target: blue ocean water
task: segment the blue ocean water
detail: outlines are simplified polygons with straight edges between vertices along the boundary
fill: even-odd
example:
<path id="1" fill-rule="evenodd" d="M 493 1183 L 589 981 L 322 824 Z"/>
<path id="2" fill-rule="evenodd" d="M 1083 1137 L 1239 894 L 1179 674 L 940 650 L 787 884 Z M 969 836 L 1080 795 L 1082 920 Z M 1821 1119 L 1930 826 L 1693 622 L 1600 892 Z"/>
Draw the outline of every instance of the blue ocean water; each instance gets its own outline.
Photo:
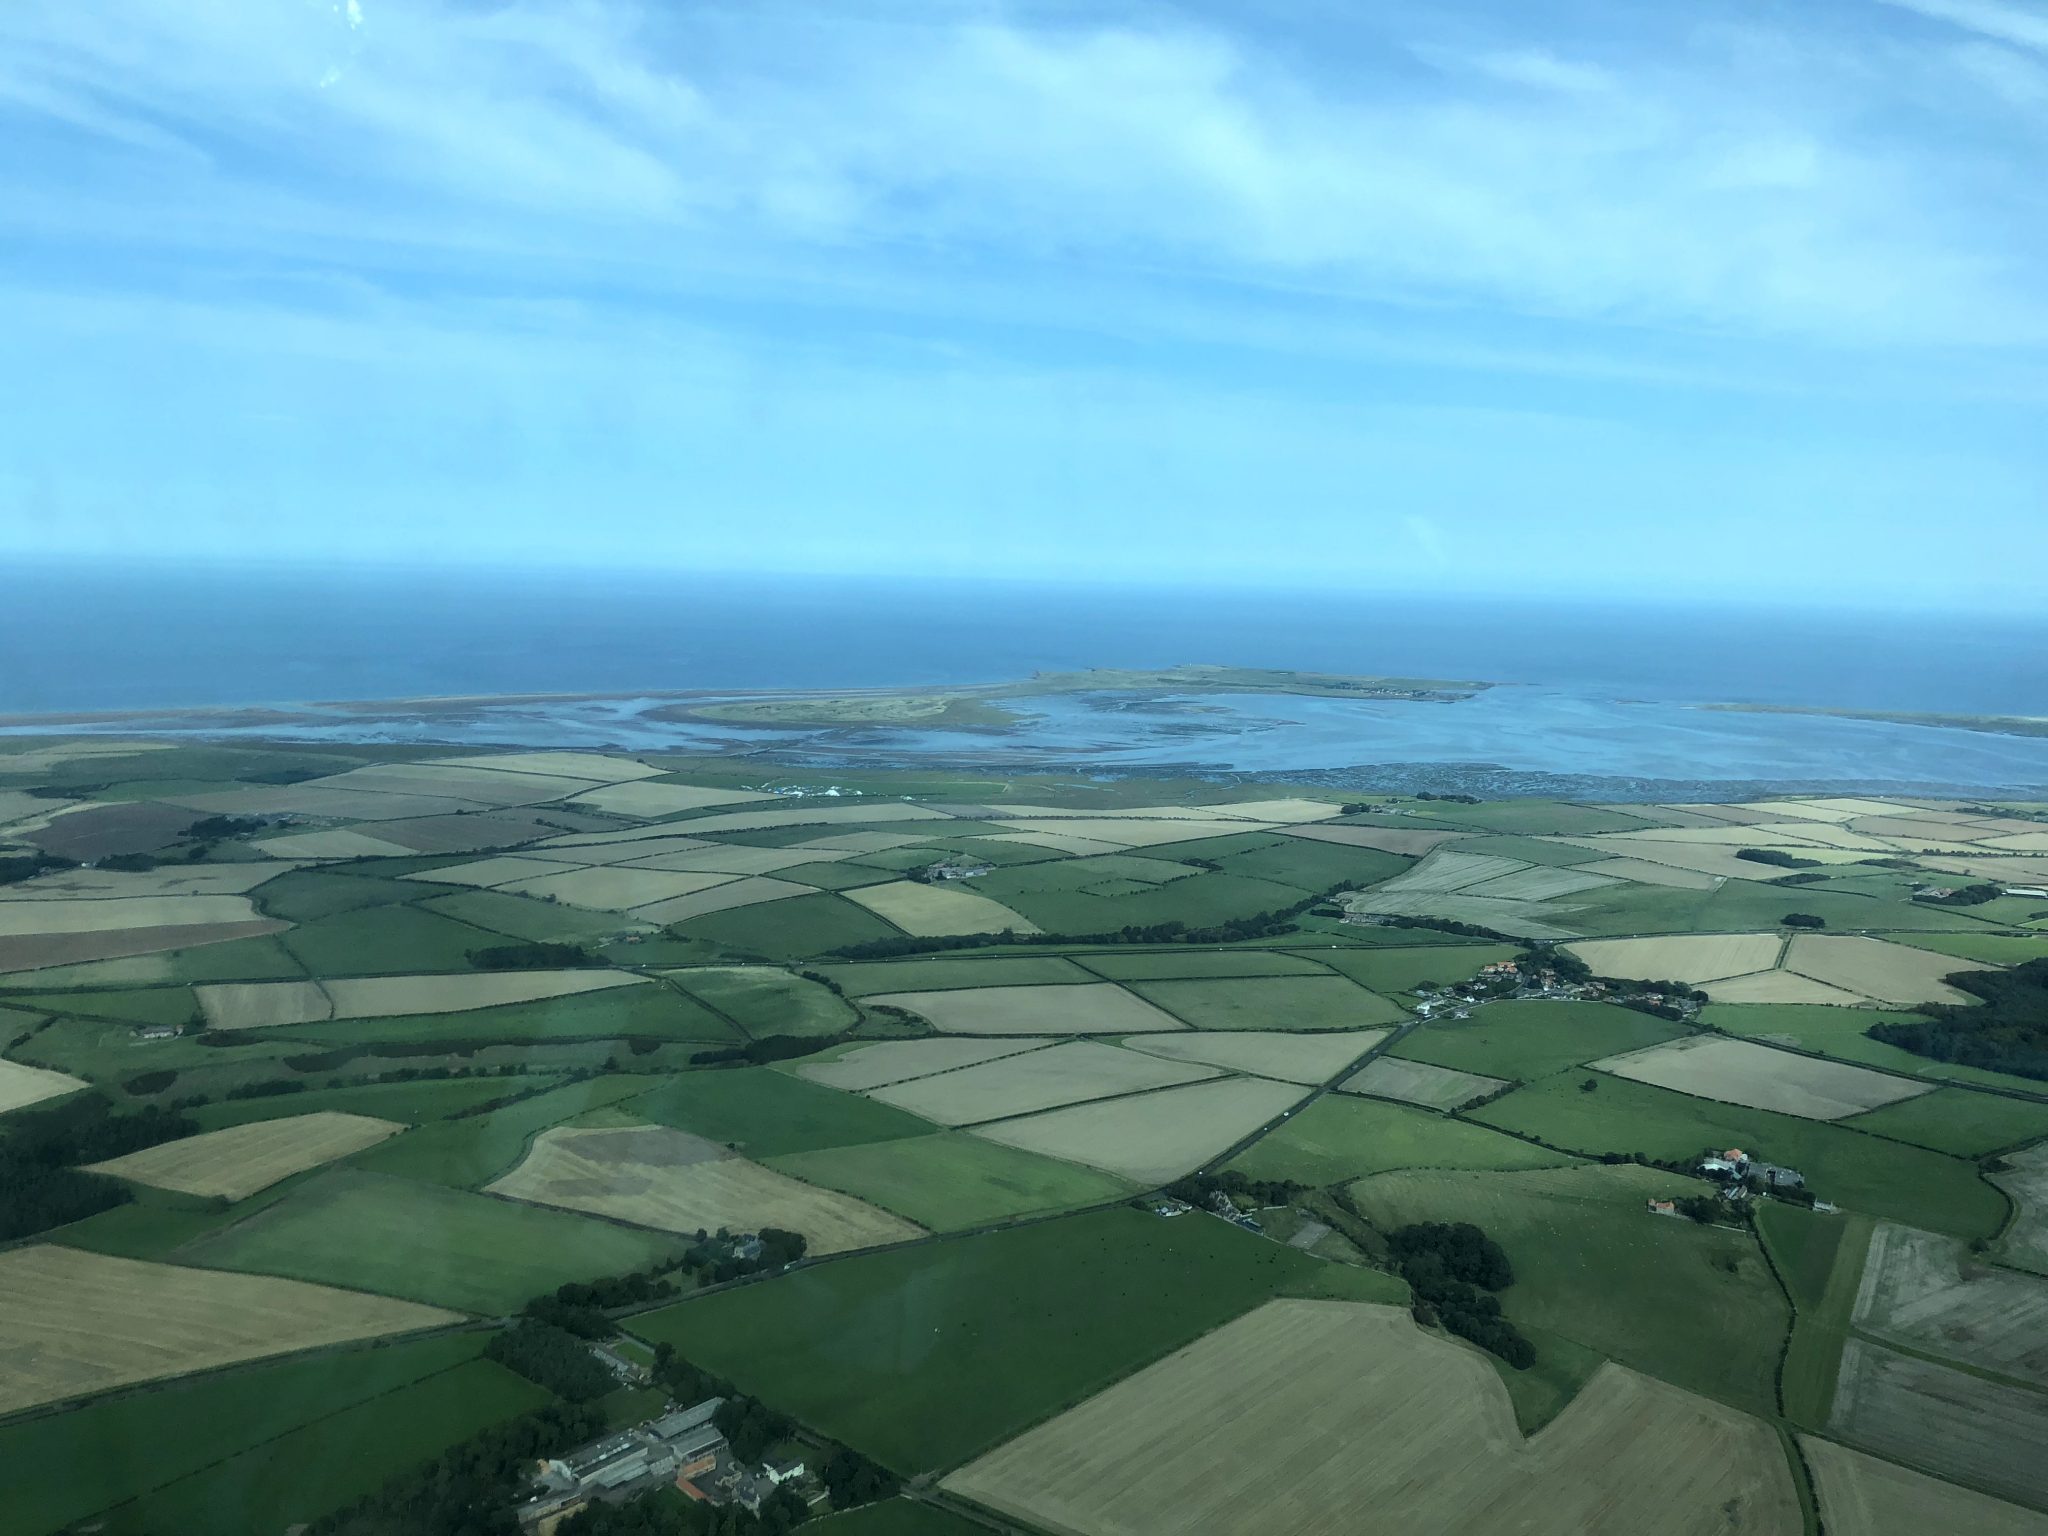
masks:
<path id="1" fill-rule="evenodd" d="M 692 575 L 43 565 L 20 569 L 0 617 L 0 713 L 32 713 L 482 695 L 905 685 L 999 681 L 1047 670 L 1205 662 L 1343 672 L 1477 679 L 1508 685 L 1458 705 L 1226 696 L 1137 710 L 1089 698 L 1039 701 L 1036 727 L 1003 739 L 944 733 L 721 733 L 644 722 L 632 703 L 492 709 L 422 722 L 397 714 L 358 717 L 311 734 L 353 737 L 769 748 L 825 763 L 927 758 L 1252 772 L 1437 764 L 1599 780 L 1893 784 L 2020 789 L 2048 786 L 2048 739 L 1809 717 L 1725 713 L 1688 707 L 1718 701 L 1966 714 L 2048 715 L 2048 620 L 1712 607 L 1650 595 L 1629 604 L 1370 593 L 1204 592 L 956 581 L 897 582 Z"/>

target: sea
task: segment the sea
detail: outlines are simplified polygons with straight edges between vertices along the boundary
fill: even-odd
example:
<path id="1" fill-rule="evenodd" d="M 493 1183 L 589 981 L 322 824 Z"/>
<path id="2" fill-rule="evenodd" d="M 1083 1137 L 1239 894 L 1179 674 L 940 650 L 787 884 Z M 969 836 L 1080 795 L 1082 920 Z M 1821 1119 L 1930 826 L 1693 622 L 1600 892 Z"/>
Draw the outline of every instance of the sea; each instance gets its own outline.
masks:
<path id="1" fill-rule="evenodd" d="M 15 734 L 38 729 L 29 715 L 303 706 L 320 702 L 433 698 L 518 699 L 463 709 L 355 708 L 283 728 L 204 720 L 140 722 L 162 735 L 278 735 L 325 741 L 500 743 L 744 752 L 793 769 L 941 764 L 1117 775 L 1179 773 L 1399 789 L 1649 798 L 1844 789 L 2035 798 L 2048 797 L 2048 738 L 1798 714 L 1729 712 L 1701 706 L 1734 703 L 1958 715 L 2048 716 L 2048 617 L 1712 605 L 1657 591 L 1593 603 L 1533 591 L 1501 599 L 1425 592 L 1209 590 L 931 579 L 915 581 L 621 572 L 192 566 L 107 563 L 18 565 L 0 607 L 0 709 Z M 1040 672 L 1182 663 L 1486 681 L 1497 685 L 1456 704 L 1199 693 L 1151 702 L 1091 693 L 1025 700 L 1033 721 L 1011 732 L 750 730 L 647 718 L 662 692 L 935 686 L 1007 681 Z"/>

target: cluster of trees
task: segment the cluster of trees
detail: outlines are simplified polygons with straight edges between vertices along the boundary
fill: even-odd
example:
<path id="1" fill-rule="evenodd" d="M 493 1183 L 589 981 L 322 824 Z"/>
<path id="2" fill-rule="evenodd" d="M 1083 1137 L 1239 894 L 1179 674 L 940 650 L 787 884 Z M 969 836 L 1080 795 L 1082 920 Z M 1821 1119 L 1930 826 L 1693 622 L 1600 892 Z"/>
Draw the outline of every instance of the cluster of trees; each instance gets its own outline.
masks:
<path id="1" fill-rule="evenodd" d="M 558 1527 L 560 1536 L 780 1536 L 803 1522 L 810 1514 L 802 1499 L 787 1489 L 774 1490 L 755 1514 L 737 1506 L 716 1507 L 692 1501 L 673 1488 L 663 1488 L 622 1504 L 593 1503 Z"/>
<path id="2" fill-rule="evenodd" d="M 47 871 L 76 867 L 73 861 L 38 852 L 29 854 L 0 857 L 0 885 L 20 883 Z"/>
<path id="3" fill-rule="evenodd" d="M 1469 794 L 1459 793 L 1435 793 L 1425 791 L 1416 793 L 1415 798 L 1421 801 L 1437 801 L 1473 805 L 1481 803 L 1480 798 Z"/>
<path id="4" fill-rule="evenodd" d="M 2003 893 L 1999 885 L 1987 883 L 1975 883 L 1951 889 L 1944 895 L 1929 893 L 1916 893 L 1912 899 L 1921 903 L 1953 906 L 1971 906 L 1980 905 L 1997 898 Z"/>
<path id="5" fill-rule="evenodd" d="M 1019 933 L 1008 928 L 994 935 L 954 935 L 931 937 L 890 937 L 845 946 L 832 952 L 838 958 L 861 960 L 894 958 L 906 955 L 995 946 L 1046 944 L 1228 944 L 1293 932 L 1298 918 L 1354 887 L 1346 883 L 1282 908 L 1227 920 L 1223 923 L 1194 929 L 1179 920 L 1089 934 Z"/>
<path id="6" fill-rule="evenodd" d="M 1729 1203 L 1718 1197 L 1706 1194 L 1678 1196 L 1672 1204 L 1679 1213 L 1700 1224 L 1710 1224 L 1724 1219 L 1732 1214 Z"/>
<path id="7" fill-rule="evenodd" d="M 1377 921 L 1383 926 L 1405 929 L 1416 929 L 1443 932 L 1458 936 L 1508 943 L 1520 942 L 1519 937 L 1480 925 L 1442 918 L 1401 914 L 1380 916 Z"/>
<path id="8" fill-rule="evenodd" d="M 1389 1252 L 1414 1294 L 1413 1309 L 1417 1322 L 1425 1326 L 1439 1324 L 1496 1355 L 1520 1370 L 1536 1362 L 1535 1347 L 1503 1316 L 1496 1292 L 1514 1283 L 1513 1269 L 1504 1251 L 1478 1227 L 1470 1223 L 1429 1222 L 1400 1227 L 1386 1235 Z"/>
<path id="9" fill-rule="evenodd" d="M 1186 1176 L 1165 1187 L 1167 1194 L 1190 1205 L 1206 1207 L 1212 1195 L 1221 1191 L 1240 1206 L 1275 1206 L 1289 1204 L 1309 1187 L 1293 1181 L 1280 1179 L 1266 1180 L 1253 1179 L 1233 1169 L 1214 1174 L 1201 1173 Z"/>
<path id="10" fill-rule="evenodd" d="M 1934 1059 L 2048 1081 L 2048 959 L 2034 959 L 2002 971 L 1961 972 L 1944 977 L 1945 983 L 1981 999 L 1980 1005 L 1927 1004 L 1920 1011 L 1925 1018 L 1873 1025 L 1864 1032 L 1871 1038 Z"/>
<path id="11" fill-rule="evenodd" d="M 604 965 L 604 959 L 583 946 L 571 943 L 527 942 L 482 947 L 467 952 L 467 958 L 473 967 L 489 970 L 531 970 L 577 968 Z"/>
<path id="12" fill-rule="evenodd" d="M 1826 928 L 1825 919 L 1819 915 L 1795 912 L 1786 914 L 1779 920 L 1783 926 L 1813 930 Z"/>
<path id="13" fill-rule="evenodd" d="M 199 1127 L 189 1119 L 152 1106 L 134 1114 L 114 1114 L 105 1100 L 86 1095 L 45 1110 L 22 1110 L 9 1117 L 0 1148 L 0 1241 L 22 1238 L 73 1222 L 132 1200 L 130 1188 L 119 1180 L 79 1167 L 195 1133 Z"/>
<path id="14" fill-rule="evenodd" d="M 516 1536 L 518 1528 L 512 1511 L 517 1497 L 530 1478 L 534 1462 L 599 1435 L 606 1425 L 602 1413 L 589 1405 L 553 1404 L 486 1430 L 448 1450 L 430 1462 L 387 1482 L 380 1490 L 312 1523 L 308 1536 Z"/>
<path id="15" fill-rule="evenodd" d="M 739 1046 L 708 1049 L 692 1053 L 691 1062 L 697 1065 L 718 1065 L 731 1063 L 762 1064 L 814 1054 L 845 1041 L 847 1036 L 841 1034 L 828 1036 L 804 1036 L 770 1035 L 751 1040 Z"/>
<path id="16" fill-rule="evenodd" d="M 180 1075 L 178 1069 L 152 1069 L 134 1074 L 123 1080 L 123 1090 L 133 1096 L 141 1097 L 159 1093 L 173 1085 Z"/>
<path id="17" fill-rule="evenodd" d="M 532 1317 L 523 1317 L 513 1326 L 493 1336 L 484 1354 L 569 1403 L 587 1403 L 610 1392 L 618 1384 L 611 1371 L 592 1355 L 584 1338 L 567 1329 Z"/>
<path id="18" fill-rule="evenodd" d="M 1797 856 L 1777 849 L 1759 848 L 1746 848 L 1735 851 L 1736 858 L 1767 865 L 1789 869 L 1811 869 L 1821 867 L 1822 861 Z"/>

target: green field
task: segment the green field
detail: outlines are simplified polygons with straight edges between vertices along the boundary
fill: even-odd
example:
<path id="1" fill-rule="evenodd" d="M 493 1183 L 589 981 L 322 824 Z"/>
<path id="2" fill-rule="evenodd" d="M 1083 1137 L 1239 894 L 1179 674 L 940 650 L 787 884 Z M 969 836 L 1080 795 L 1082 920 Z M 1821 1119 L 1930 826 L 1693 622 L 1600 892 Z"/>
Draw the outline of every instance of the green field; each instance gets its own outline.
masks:
<path id="1" fill-rule="evenodd" d="M 631 1319 L 632 1332 L 674 1345 L 684 1357 L 905 1474 L 949 1469 L 1277 1294 L 1347 1294 L 1356 1299 L 1398 1300 L 1405 1289 L 1376 1272 L 1328 1264 L 1208 1218 L 1165 1219 L 1122 1207 L 987 1234 L 924 1244 L 806 1269 L 769 1282 L 709 1295 Z"/>
<path id="2" fill-rule="evenodd" d="M 1150 981 L 1188 979 L 1299 976 L 1327 977 L 1328 969 L 1312 960 L 1283 952 L 1254 949 L 1211 949 L 1190 947 L 1180 950 L 1161 950 L 1124 953 L 1107 950 L 1078 953 L 1075 961 L 1103 978 L 1116 981 Z"/>
<path id="3" fill-rule="evenodd" d="M 708 968 L 670 973 L 671 982 L 752 1037 L 779 1035 L 815 1036 L 836 1034 L 849 1028 L 858 1020 L 853 1007 L 824 987 L 773 967 Z"/>
<path id="4" fill-rule="evenodd" d="M 26 994 L 8 997 L 11 1006 L 58 1014 L 142 1024 L 188 1025 L 201 1019 L 198 1003 L 188 986 L 167 986 L 117 991 L 80 991 Z"/>
<path id="5" fill-rule="evenodd" d="M 823 1518 L 814 1525 L 815 1536 L 986 1536 L 988 1526 L 933 1505 L 900 1497 Z"/>
<path id="6" fill-rule="evenodd" d="M 469 1078 L 355 1085 L 331 1089 L 314 1088 L 298 1093 L 227 1101 L 195 1107 L 187 1112 L 203 1129 L 208 1131 L 251 1122 L 325 1111 L 337 1111 L 414 1124 L 437 1120 L 491 1101 L 553 1084 L 554 1079 L 519 1076 L 489 1076 Z"/>
<path id="7" fill-rule="evenodd" d="M 766 1067 L 701 1071 L 670 1077 L 631 1104 L 630 1113 L 634 1119 L 667 1125 L 735 1146 L 756 1159 L 935 1134 L 932 1123 L 876 1101 L 823 1087 Z"/>
<path id="8" fill-rule="evenodd" d="M 1494 1077 L 1532 1081 L 1602 1057 L 1659 1043 L 1686 1033 L 1682 1029 L 1649 1015 L 1602 1002 L 1500 1002 L 1476 1010 L 1470 1020 L 1439 1019 L 1421 1026 L 1396 1043 L 1389 1052 L 1400 1057 Z"/>
<path id="9" fill-rule="evenodd" d="M 425 909 L 510 938 L 534 942 L 593 942 L 637 924 L 616 914 L 596 912 L 522 896 L 487 890 L 464 890 L 441 896 L 432 896 L 419 903 Z"/>
<path id="10" fill-rule="evenodd" d="M 520 1102 L 483 1114 L 426 1125 L 370 1149 L 357 1159 L 357 1167 L 459 1188 L 476 1188 L 507 1172 L 524 1154 L 532 1138 L 545 1128 L 648 1091 L 654 1079 L 622 1075 L 589 1078 L 567 1083 Z"/>
<path id="11" fill-rule="evenodd" d="M 1229 1166 L 1253 1178 L 1284 1179 L 1320 1187 L 1398 1168 L 1515 1169 L 1547 1167 L 1570 1162 L 1568 1157 L 1490 1129 L 1409 1106 L 1327 1093 L 1240 1154 Z"/>
<path id="12" fill-rule="evenodd" d="M 1403 1172 L 1380 1175 L 1350 1187 L 1359 1208 L 1382 1228 L 1420 1221 L 1468 1221 L 1480 1226 L 1506 1249 L 1517 1278 L 1500 1296 L 1508 1319 L 1557 1333 L 1633 1368 L 1767 1417 L 1776 1411 L 1774 1372 L 1790 1317 L 1781 1293 L 1750 1235 L 1646 1212 L 1645 1201 L 1703 1190 L 1701 1182 L 1637 1167 L 1584 1166 L 1522 1173 Z"/>
<path id="13" fill-rule="evenodd" d="M 476 1359 L 287 1432 L 265 1444 L 174 1483 L 106 1517 L 109 1536 L 159 1536 L 168 1531 L 205 1532 L 210 1536 L 269 1536 L 342 1507 L 488 1427 L 544 1404 L 547 1394 L 492 1360 Z"/>
<path id="14" fill-rule="evenodd" d="M 1068 959 L 1056 955 L 994 956 L 958 958 L 945 956 L 859 963 L 829 963 L 815 967 L 854 997 L 863 997 L 902 991 L 949 990 L 988 986 L 1084 983 L 1095 978 Z"/>
<path id="15" fill-rule="evenodd" d="M 1414 859 L 1360 847 L 1289 837 L 1261 848 L 1232 853 L 1214 861 L 1226 872 L 1291 886 L 1301 895 L 1322 893 L 1340 885 L 1362 888 L 1388 880 L 1414 866 Z"/>
<path id="16" fill-rule="evenodd" d="M 1339 976 L 1287 976 L 1239 980 L 1217 979 L 1131 983 L 1129 989 L 1198 1029 L 1235 1030 L 1343 1030 L 1398 1023 L 1406 1016 L 1396 1004 Z"/>
<path id="17" fill-rule="evenodd" d="M 1710 1004 L 1701 1011 L 1701 1022 L 1728 1033 L 1783 1044 L 1909 1076 L 2014 1089 L 2048 1096 L 2048 1082 L 1933 1060 L 1870 1038 L 1864 1033 L 1872 1024 L 1913 1018 L 1910 1014 L 1818 1005 Z"/>
<path id="18" fill-rule="evenodd" d="M 132 1186 L 133 1199 L 56 1230 L 67 1246 L 125 1257 L 156 1260 L 286 1197 L 312 1173 L 278 1183 L 233 1205 L 142 1185 Z"/>
<path id="19" fill-rule="evenodd" d="M 457 1368 L 479 1356 L 488 1335 L 464 1333 L 344 1350 L 163 1385 L 147 1392 L 105 1398 L 65 1412 L 16 1421 L 0 1429 L 0 1536 L 39 1536 L 195 1474 L 307 1425 L 326 1421 L 360 1403 L 383 1402 L 410 1384 Z M 211 1521 L 158 1527 L 163 1530 L 211 1530 Z M 241 1516 L 245 1511 L 223 1506 L 222 1516 Z M 285 1519 L 277 1513 L 269 1529 L 281 1530 Z M 344 1441 L 336 1449 L 346 1455 L 355 1447 Z"/>
<path id="20" fill-rule="evenodd" d="M 1795 1311 L 1794 1326 L 1783 1369 L 1783 1408 L 1792 1423 L 1811 1430 L 1823 1429 L 1831 1412 L 1842 1350 L 1848 1334 L 1874 1223 L 1867 1217 L 1851 1213 L 1824 1215 L 1776 1202 L 1766 1202 L 1757 1209 L 1757 1229 L 1791 1297 Z"/>
<path id="21" fill-rule="evenodd" d="M 1419 946 L 1411 948 L 1341 949 L 1313 950 L 1313 958 L 1374 990 L 1392 996 L 1407 993 L 1422 984 L 1441 986 L 1469 980 L 1485 964 L 1513 958 L 1518 951 L 1514 946 L 1489 944 Z"/>
<path id="22" fill-rule="evenodd" d="M 702 940 L 735 957 L 784 962 L 819 956 L 849 945 L 901 936 L 898 929 L 836 894 L 819 893 L 717 912 L 676 925 L 673 931 L 682 937 Z"/>
<path id="23" fill-rule="evenodd" d="M 1708 1148 L 1739 1147 L 1762 1159 L 1800 1170 L 1818 1197 L 1857 1210 L 1965 1238 L 1993 1235 L 2004 1220 L 2005 1197 L 1981 1177 L 1974 1163 L 1825 1123 L 1703 1100 L 1600 1073 L 1596 1091 L 1582 1091 L 1585 1074 L 1574 1072 L 1532 1083 L 1472 1112 L 1471 1117 L 1584 1154 L 1633 1153 L 1664 1161 L 1689 1160 Z"/>
<path id="24" fill-rule="evenodd" d="M 586 1281 L 646 1267 L 679 1251 L 680 1240 L 549 1209 L 348 1168 L 322 1173 L 259 1214 L 178 1250 L 177 1261 L 207 1267 L 259 1272 L 377 1292 L 489 1316 L 515 1311 L 529 1299 L 571 1281 Z"/>
<path id="25" fill-rule="evenodd" d="M 310 974 L 323 977 L 469 970 L 468 951 L 502 943 L 501 936 L 416 907 L 380 906 L 342 912 L 280 934 L 279 939 Z"/>
<path id="26" fill-rule="evenodd" d="M 1984 933 L 1921 934 L 1901 935 L 1901 941 L 1920 948 L 1961 958 L 2001 965 L 2013 965 L 2048 956 L 2048 935 L 2019 935 L 1988 932 Z M 2043 904 L 2035 900 L 2031 905 L 2038 908 Z"/>
<path id="27" fill-rule="evenodd" d="M 1553 835 L 1586 836 L 1615 831 L 1639 831 L 1650 823 L 1620 811 L 1563 802 L 1538 800 L 1508 800 L 1469 805 L 1439 801 L 1415 804 L 1416 816 L 1394 824 L 1425 827 L 1433 823 L 1443 826 L 1533 836 Z"/>
<path id="28" fill-rule="evenodd" d="M 263 883 L 253 894 L 257 906 L 265 915 L 304 925 L 342 913 L 386 905 L 402 905 L 426 895 L 432 889 L 415 882 L 338 872 L 330 868 L 305 868 L 288 871 Z M 390 860 L 379 863 L 396 864 L 407 861 Z"/>
<path id="29" fill-rule="evenodd" d="M 944 1132 L 769 1158 L 770 1166 L 803 1180 L 852 1194 L 937 1231 L 957 1231 L 995 1221 L 1049 1213 L 1106 1202 L 1130 1194 L 1135 1186 L 1096 1170 L 1017 1150 L 964 1133 Z"/>
<path id="30" fill-rule="evenodd" d="M 1944 1087 L 1922 1095 L 1890 1104 L 1838 1123 L 1959 1156 L 1974 1158 L 2048 1136 L 2048 1102 L 2019 1099 L 1957 1087 Z"/>
<path id="31" fill-rule="evenodd" d="M 1305 893 L 1294 886 L 1223 872 L 1207 872 L 1117 897 L 1097 896 L 1053 876 L 1072 869 L 1072 860 L 1051 864 L 1000 869 L 973 881 L 974 889 L 1015 909 L 1049 933 L 1078 935 L 1110 932 L 1132 925 L 1143 927 L 1174 921 L 1199 929 L 1299 903 Z"/>
<path id="32" fill-rule="evenodd" d="M 544 1042 L 558 1040 L 637 1038 L 728 1044 L 738 1038 L 730 1024 L 711 1009 L 664 986 L 650 983 L 462 1012 L 376 1018 L 293 1027 L 280 1033 L 325 1045 L 423 1041 L 475 1042 L 480 1041 Z"/>

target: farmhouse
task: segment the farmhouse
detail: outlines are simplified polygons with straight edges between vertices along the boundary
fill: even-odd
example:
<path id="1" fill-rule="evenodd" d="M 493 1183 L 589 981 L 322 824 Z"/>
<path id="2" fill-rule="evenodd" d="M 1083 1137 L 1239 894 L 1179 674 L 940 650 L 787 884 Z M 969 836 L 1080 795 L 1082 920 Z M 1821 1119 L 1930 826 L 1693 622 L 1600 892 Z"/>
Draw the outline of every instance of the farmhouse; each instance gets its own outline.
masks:
<path id="1" fill-rule="evenodd" d="M 574 1449 L 539 1464 L 531 1493 L 515 1512 L 521 1527 L 533 1530 L 595 1500 L 616 1502 L 711 1469 L 726 1443 L 713 1418 L 724 1399 L 712 1398 Z"/>

